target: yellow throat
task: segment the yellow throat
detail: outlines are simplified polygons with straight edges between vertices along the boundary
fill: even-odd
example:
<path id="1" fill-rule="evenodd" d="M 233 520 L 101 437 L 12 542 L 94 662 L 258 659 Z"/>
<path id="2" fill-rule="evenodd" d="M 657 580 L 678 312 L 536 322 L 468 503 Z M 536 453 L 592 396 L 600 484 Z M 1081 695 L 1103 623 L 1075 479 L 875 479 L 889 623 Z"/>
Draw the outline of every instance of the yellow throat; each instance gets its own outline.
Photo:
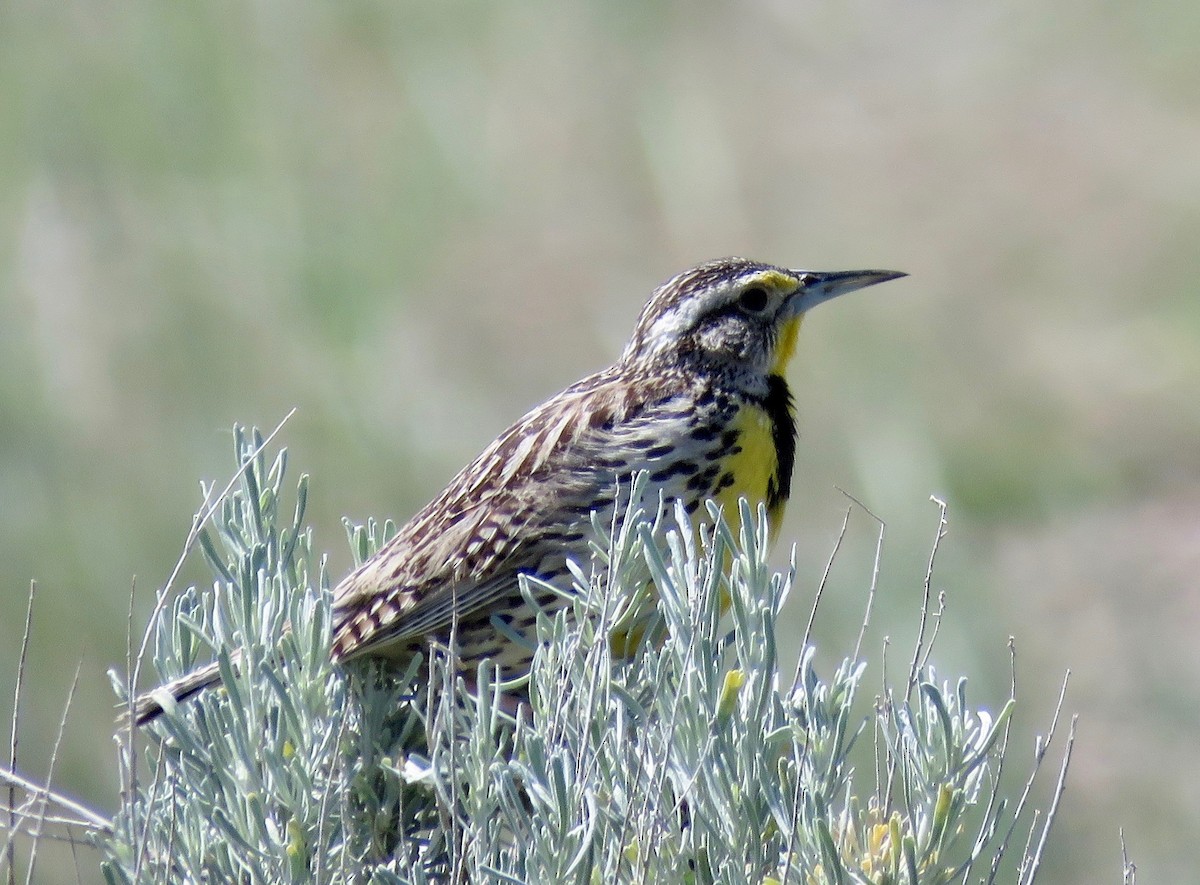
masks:
<path id="1" fill-rule="evenodd" d="M 783 453 L 790 463 L 782 464 L 780 458 L 780 435 L 786 433 L 788 441 L 792 439 L 793 416 L 783 387 L 781 400 L 769 396 L 766 405 L 746 402 L 733 424 L 739 431 L 737 447 L 741 450 L 727 457 L 725 470 L 735 477 L 734 484 L 721 491 L 716 498 L 736 534 L 741 529 L 737 500 L 744 496 L 754 507 L 760 502 L 768 505 L 768 520 L 771 536 L 775 537 L 785 513 L 793 449 Z M 796 316 L 787 322 L 780 335 L 770 375 L 781 383 L 795 348 L 802 317 Z"/>

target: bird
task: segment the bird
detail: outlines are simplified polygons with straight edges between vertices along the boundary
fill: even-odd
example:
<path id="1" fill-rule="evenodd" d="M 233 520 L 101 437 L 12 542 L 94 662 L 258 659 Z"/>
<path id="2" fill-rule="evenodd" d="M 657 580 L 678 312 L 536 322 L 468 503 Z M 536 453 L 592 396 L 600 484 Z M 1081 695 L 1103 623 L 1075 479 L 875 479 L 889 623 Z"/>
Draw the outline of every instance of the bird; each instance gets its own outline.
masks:
<path id="1" fill-rule="evenodd" d="M 527 674 L 537 647 L 536 614 L 568 604 L 568 595 L 546 587 L 570 588 L 568 560 L 588 561 L 594 513 L 609 522 L 636 473 L 645 473 L 644 497 L 701 519 L 706 499 L 736 517 L 739 497 L 765 507 L 773 538 L 789 500 L 798 435 L 793 399 L 786 377 L 803 319 L 811 308 L 843 294 L 907 275 L 886 269 L 825 272 L 791 269 L 742 258 L 722 258 L 687 269 L 656 288 L 640 314 L 628 342 L 616 363 L 579 381 L 529 411 L 494 440 L 372 556 L 347 575 L 332 591 L 332 660 L 338 664 L 369 656 L 403 660 L 452 637 L 462 668 L 489 658 L 505 680 Z M 179 702 L 221 681 L 215 662 L 135 700 L 131 716 L 138 725 L 155 719 L 170 697 Z M 521 574 L 538 578 L 532 604 L 519 587 Z"/>

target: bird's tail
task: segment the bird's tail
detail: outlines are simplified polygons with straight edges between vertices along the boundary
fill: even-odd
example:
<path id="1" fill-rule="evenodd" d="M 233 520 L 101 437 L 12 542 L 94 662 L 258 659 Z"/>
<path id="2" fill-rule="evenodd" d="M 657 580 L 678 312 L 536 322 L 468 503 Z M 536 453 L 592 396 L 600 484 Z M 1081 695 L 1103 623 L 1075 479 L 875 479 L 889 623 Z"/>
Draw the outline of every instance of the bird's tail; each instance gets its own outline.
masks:
<path id="1" fill-rule="evenodd" d="M 164 712 L 164 704 L 183 701 L 220 682 L 221 678 L 218 662 L 214 661 L 204 667 L 137 697 L 132 704 L 132 710 L 124 715 L 122 724 L 127 724 L 131 721 L 136 726 L 141 726 L 152 721 Z"/>

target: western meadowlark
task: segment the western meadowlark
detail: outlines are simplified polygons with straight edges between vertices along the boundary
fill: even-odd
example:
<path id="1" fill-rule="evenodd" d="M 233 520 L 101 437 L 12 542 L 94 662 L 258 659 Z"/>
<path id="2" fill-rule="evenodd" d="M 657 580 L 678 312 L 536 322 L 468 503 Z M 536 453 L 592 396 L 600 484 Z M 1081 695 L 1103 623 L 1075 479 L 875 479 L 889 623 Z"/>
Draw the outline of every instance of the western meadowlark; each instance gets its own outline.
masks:
<path id="1" fill-rule="evenodd" d="M 810 272 L 728 257 L 680 273 L 652 293 L 618 362 L 542 403 L 505 431 L 371 557 L 334 589 L 332 655 L 339 662 L 367 655 L 402 657 L 423 649 L 432 640 L 446 642 L 453 622 L 459 659 L 468 665 L 489 657 L 507 678 L 527 672 L 534 653 L 536 613 L 518 589 L 522 572 L 561 586 L 569 559 L 588 560 L 592 511 L 610 516 L 634 472 L 646 471 L 651 504 L 680 502 L 693 514 L 710 497 L 733 513 L 739 496 L 765 504 L 773 527 L 781 520 L 791 484 L 796 437 L 792 399 L 784 373 L 794 350 L 801 321 L 808 309 L 839 295 L 905 275 L 890 271 Z M 161 713 L 161 691 L 181 700 L 220 680 L 215 666 L 208 666 L 136 701 L 134 720 L 144 722 Z M 547 609 L 564 603 L 560 595 L 548 592 L 535 600 Z"/>

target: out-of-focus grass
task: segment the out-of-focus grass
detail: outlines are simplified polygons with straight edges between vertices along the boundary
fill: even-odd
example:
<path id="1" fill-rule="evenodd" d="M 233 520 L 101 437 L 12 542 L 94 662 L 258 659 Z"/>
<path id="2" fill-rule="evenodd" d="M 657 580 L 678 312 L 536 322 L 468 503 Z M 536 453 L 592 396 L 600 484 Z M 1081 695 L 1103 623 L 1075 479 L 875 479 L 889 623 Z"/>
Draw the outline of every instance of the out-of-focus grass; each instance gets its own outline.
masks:
<path id="1" fill-rule="evenodd" d="M 794 376 L 803 428 L 793 507 L 783 535 L 800 541 L 800 572 L 815 582 L 840 524 L 844 487 L 889 522 L 876 633 L 890 634 L 919 603 L 888 590 L 913 586 L 936 517 L 925 496 L 947 496 L 952 520 L 942 571 L 959 616 L 939 645 L 946 673 L 1004 660 L 973 640 L 972 620 L 1016 634 L 1028 672 L 1074 669 L 1073 707 L 1083 713 L 1075 768 L 1048 879 L 1082 883 L 1115 877 L 1119 825 L 1147 879 L 1180 880 L 1200 807 L 1180 786 L 1198 778 L 1195 578 L 1200 552 L 1195 439 L 1200 428 L 1196 233 L 1200 228 L 1200 57 L 1195 56 L 1196 12 L 1161 0 L 1120 9 L 1076 4 L 896 5 L 864 3 L 646 9 L 598 4 L 209 4 L 9 4 L 0 13 L 0 648 L 0 685 L 10 684 L 27 581 L 39 578 L 23 761 L 38 771 L 77 659 L 85 666 L 56 779 L 101 805 L 116 791 L 115 768 L 98 761 L 112 709 L 102 670 L 123 658 L 129 581 L 138 575 L 138 619 L 173 563 L 198 498 L 193 478 L 221 476 L 233 421 L 271 424 L 295 404 L 288 444 L 316 477 L 317 537 L 340 538 L 340 516 L 404 518 L 523 409 L 615 356 L 649 288 L 692 261 L 731 252 L 812 267 L 895 266 L 913 279 L 828 306 L 809 319 Z M 841 566 L 818 630 L 854 631 L 867 577 Z M 848 544 L 870 550 L 875 527 L 855 519 Z"/>

